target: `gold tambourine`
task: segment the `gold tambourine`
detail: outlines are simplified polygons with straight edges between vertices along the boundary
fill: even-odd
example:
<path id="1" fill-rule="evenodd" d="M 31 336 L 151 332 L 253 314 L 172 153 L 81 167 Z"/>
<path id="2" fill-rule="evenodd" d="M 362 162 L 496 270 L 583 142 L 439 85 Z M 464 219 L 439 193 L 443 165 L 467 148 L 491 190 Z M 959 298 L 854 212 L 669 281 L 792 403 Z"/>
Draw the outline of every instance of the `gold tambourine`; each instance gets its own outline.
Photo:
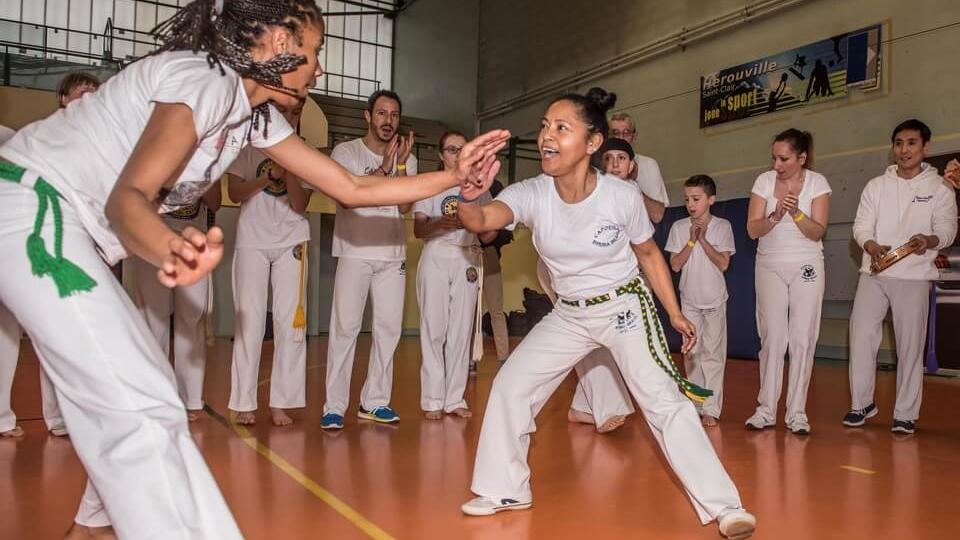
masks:
<path id="1" fill-rule="evenodd" d="M 872 260 L 870 267 L 871 274 L 875 275 L 882 272 L 891 266 L 907 257 L 909 255 L 923 248 L 925 244 L 924 241 L 918 238 L 914 238 L 908 242 L 888 252 L 881 258 Z"/>

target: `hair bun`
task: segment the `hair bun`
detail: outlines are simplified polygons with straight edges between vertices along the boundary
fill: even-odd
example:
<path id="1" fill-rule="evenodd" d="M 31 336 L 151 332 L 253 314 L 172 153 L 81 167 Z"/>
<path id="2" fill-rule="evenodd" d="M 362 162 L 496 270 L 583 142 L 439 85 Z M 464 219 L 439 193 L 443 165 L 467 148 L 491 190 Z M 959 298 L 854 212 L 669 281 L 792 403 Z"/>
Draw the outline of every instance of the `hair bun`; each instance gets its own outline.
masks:
<path id="1" fill-rule="evenodd" d="M 605 114 L 608 111 L 613 108 L 617 100 L 617 95 L 602 88 L 596 87 L 592 87 L 587 93 L 585 97 L 592 106 L 595 107 Z"/>

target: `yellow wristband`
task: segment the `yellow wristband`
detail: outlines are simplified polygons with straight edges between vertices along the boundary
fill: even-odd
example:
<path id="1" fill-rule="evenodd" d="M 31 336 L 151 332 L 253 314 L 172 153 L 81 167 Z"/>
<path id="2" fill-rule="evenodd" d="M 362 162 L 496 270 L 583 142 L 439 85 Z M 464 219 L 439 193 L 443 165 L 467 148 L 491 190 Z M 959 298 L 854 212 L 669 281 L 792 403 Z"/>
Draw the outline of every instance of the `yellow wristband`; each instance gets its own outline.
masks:
<path id="1" fill-rule="evenodd" d="M 397 171 L 402 172 L 406 172 L 407 167 L 406 164 L 402 163 L 398 163 L 396 167 Z"/>
<path id="2" fill-rule="evenodd" d="M 696 242 L 692 240 L 688 240 L 687 245 L 687 246 L 692 247 L 694 247 L 696 243 Z"/>
<path id="3" fill-rule="evenodd" d="M 801 212 L 802 213 L 799 213 L 793 218 L 796 223 L 798 223 L 805 219 L 805 215 Z"/>

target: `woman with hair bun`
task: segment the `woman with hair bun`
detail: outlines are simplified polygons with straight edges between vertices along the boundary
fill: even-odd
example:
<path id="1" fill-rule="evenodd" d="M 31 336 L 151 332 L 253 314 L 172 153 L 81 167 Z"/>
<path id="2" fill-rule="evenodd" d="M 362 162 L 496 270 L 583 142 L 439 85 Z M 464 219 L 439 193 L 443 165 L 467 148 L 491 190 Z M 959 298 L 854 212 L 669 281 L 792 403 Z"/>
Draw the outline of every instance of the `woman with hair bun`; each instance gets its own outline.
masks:
<path id="1" fill-rule="evenodd" d="M 467 229 L 479 234 L 523 223 L 532 230 L 534 245 L 551 275 L 558 298 L 555 309 L 536 325 L 510 356 L 494 380 L 481 430 L 471 490 L 479 496 L 461 506 L 467 515 L 491 515 L 499 511 L 527 509 L 533 504 L 527 454 L 536 414 L 573 367 L 592 350 L 607 346 L 670 464 L 688 494 L 702 523 L 718 520 L 722 535 L 746 539 L 755 528 L 755 518 L 743 509 L 736 487 L 722 466 L 701 425 L 696 409 L 687 396 L 702 400 L 710 394 L 682 378 L 670 358 L 650 292 L 638 274 L 637 262 L 668 314 L 672 326 L 683 335 L 683 351 L 689 350 L 696 340 L 694 327 L 681 313 L 665 261 L 652 238 L 654 231 L 636 187 L 591 168 L 590 156 L 599 150 L 607 132 L 606 112 L 614 105 L 617 96 L 595 87 L 585 95 L 569 94 L 552 101 L 544 115 L 538 139 L 543 174 L 506 187 L 492 203 L 482 206 L 461 192 L 458 216 Z"/>
<path id="2" fill-rule="evenodd" d="M 790 360 L 785 420 L 787 428 L 796 435 L 807 435 L 811 430 L 805 410 L 807 392 L 817 343 L 824 286 L 823 237 L 828 223 L 831 188 L 824 176 L 811 170 L 813 137 L 807 132 L 789 129 L 776 136 L 772 145 L 773 169 L 760 175 L 753 186 L 749 204 L 747 229 L 750 237 L 759 240 L 756 261 L 755 283 L 757 300 L 757 324 L 761 342 L 760 359 L 760 387 L 756 412 L 745 422 L 748 429 L 761 430 L 775 425 L 783 378 L 784 355 L 789 351 Z"/>

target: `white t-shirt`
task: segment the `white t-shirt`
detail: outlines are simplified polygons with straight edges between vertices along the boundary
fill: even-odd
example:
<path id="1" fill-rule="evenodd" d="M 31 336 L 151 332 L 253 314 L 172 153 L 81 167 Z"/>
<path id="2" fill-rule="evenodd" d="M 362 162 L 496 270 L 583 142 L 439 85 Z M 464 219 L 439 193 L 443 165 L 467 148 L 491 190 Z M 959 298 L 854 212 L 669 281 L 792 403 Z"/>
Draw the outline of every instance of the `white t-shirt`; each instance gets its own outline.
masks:
<path id="1" fill-rule="evenodd" d="M 584 200 L 574 204 L 565 203 L 557 192 L 553 177 L 542 174 L 508 186 L 495 199 L 505 204 L 512 210 L 514 218 L 513 226 L 522 222 L 532 230 L 534 245 L 550 272 L 556 292 L 562 298 L 577 300 L 597 296 L 627 282 L 638 275 L 637 259 L 630 245 L 642 243 L 653 236 L 654 230 L 643 205 L 639 190 L 618 178 L 598 173 L 596 188 Z"/>
<path id="2" fill-rule="evenodd" d="M 650 198 L 661 203 L 665 206 L 669 206 L 669 201 L 659 165 L 655 159 L 645 156 L 636 153 L 634 159 L 636 166 L 637 176 L 636 183 L 645 197 Z"/>
<path id="3" fill-rule="evenodd" d="M 785 214 L 783 218 L 765 235 L 759 238 L 757 256 L 773 256 L 786 259 L 804 258 L 814 255 L 822 255 L 822 242 L 811 240 L 802 234 L 798 226 L 789 214 Z M 812 201 L 818 197 L 833 192 L 823 174 L 805 169 L 805 177 L 799 197 L 798 207 L 805 215 L 810 216 L 812 211 Z M 761 197 L 766 201 L 765 216 L 775 211 L 778 200 L 774 195 L 776 183 L 776 171 L 768 171 L 759 175 L 752 188 L 751 192 Z"/>
<path id="4" fill-rule="evenodd" d="M 936 168 L 924 163 L 920 174 L 909 180 L 898 177 L 896 165 L 891 165 L 882 176 L 873 179 L 867 184 L 862 192 L 853 228 L 853 235 L 860 246 L 871 240 L 894 249 L 906 243 L 915 234 L 936 235 L 941 243 L 934 249 L 929 249 L 922 255 L 912 254 L 882 272 L 880 276 L 911 280 L 938 280 L 939 272 L 934 263 L 938 250 L 951 245 L 957 232 L 957 208 L 954 190 L 945 185 Z M 870 273 L 871 256 L 864 251 L 862 258 L 861 272 Z"/>
<path id="5" fill-rule="evenodd" d="M 281 182 L 270 184 L 241 204 L 237 227 L 236 247 L 261 249 L 286 248 L 310 240 L 310 232 L 309 223 L 305 216 L 294 211 L 290 206 L 285 185 Z M 245 181 L 253 181 L 267 174 L 268 169 L 274 166 L 274 162 L 254 147 L 246 147 L 227 171 Z"/>
<path id="6" fill-rule="evenodd" d="M 348 209 L 338 205 L 335 222 L 332 246 L 332 256 L 383 261 L 405 261 L 406 251 L 406 230 L 403 217 L 396 205 L 375 207 Z M 361 137 L 337 145 L 330 156 L 341 165 L 354 174 L 362 176 L 370 175 L 382 164 L 383 156 L 376 154 L 367 147 Z M 407 160 L 407 176 L 417 175 L 417 160 L 412 154 Z"/>
<path id="7" fill-rule="evenodd" d="M 681 270 L 680 293 L 682 303 L 698 309 L 709 309 L 716 308 L 727 300 L 728 296 L 723 272 L 710 260 L 700 242 L 697 242 Z M 730 221 L 712 215 L 705 232 L 706 240 L 719 252 L 733 255 L 735 251 L 734 235 Z M 691 219 L 682 219 L 673 223 L 664 249 L 671 253 L 680 253 L 690 239 Z"/>
<path id="8" fill-rule="evenodd" d="M 0 125 L 0 145 L 1 145 L 11 138 L 16 134 L 16 131 L 12 129 L 5 126 Z"/>
<path id="9" fill-rule="evenodd" d="M 424 216 L 431 220 L 448 215 L 455 215 L 459 206 L 458 195 L 460 190 L 459 186 L 454 186 L 443 192 L 430 198 L 416 202 L 413 207 L 413 212 Z M 480 245 L 476 235 L 463 228 L 459 228 L 455 230 L 449 230 L 425 239 L 425 242 L 435 242 L 457 246 L 469 246 Z M 486 204 L 492 200 L 489 193 L 484 193 L 478 201 L 479 205 Z"/>
<path id="10" fill-rule="evenodd" d="M 180 51 L 150 56 L 133 63 L 92 92 L 46 118 L 26 126 L 0 148 L 0 156 L 37 174 L 56 188 L 75 210 L 87 231 L 97 243 L 108 263 L 112 264 L 127 255 L 104 216 L 104 206 L 120 173 L 133 151 L 157 103 L 183 103 L 192 109 L 198 144 L 172 190 L 161 195 L 159 213 L 165 213 L 196 201 L 223 173 L 248 141 L 259 148 L 275 145 L 293 133 L 289 125 L 272 106 L 267 138 L 258 130 L 251 130 L 251 107 L 239 75 L 228 67 L 210 68 L 205 54 Z"/>

